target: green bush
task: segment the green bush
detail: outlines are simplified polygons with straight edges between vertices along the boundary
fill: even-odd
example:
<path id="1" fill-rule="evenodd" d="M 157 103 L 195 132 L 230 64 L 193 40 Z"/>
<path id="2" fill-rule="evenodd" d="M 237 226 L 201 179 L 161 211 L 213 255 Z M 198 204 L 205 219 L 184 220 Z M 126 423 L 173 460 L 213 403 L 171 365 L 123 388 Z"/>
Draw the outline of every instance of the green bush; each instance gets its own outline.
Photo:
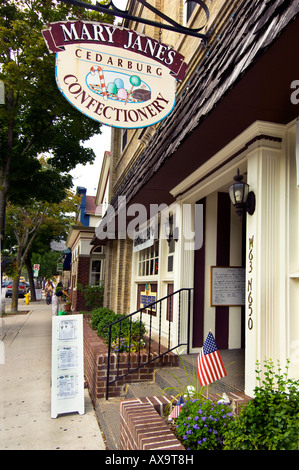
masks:
<path id="1" fill-rule="evenodd" d="M 299 399 L 298 395 L 299 387 L 299 380 L 295 381 L 287 379 L 287 372 L 282 375 L 279 362 L 278 364 L 278 373 L 275 373 L 274 366 L 272 361 L 265 361 L 265 378 L 260 387 L 256 387 L 254 399 L 247 404 L 241 411 L 239 417 L 235 421 L 230 423 L 224 437 L 224 450 L 298 450 L 299 428 Z M 261 382 L 259 363 L 257 363 L 258 368 L 257 373 L 257 379 Z M 289 360 L 286 369 L 288 370 Z"/>
<path id="2" fill-rule="evenodd" d="M 98 308 L 103 306 L 104 292 L 104 288 L 103 284 L 97 285 L 86 285 L 84 286 L 78 283 L 77 286 L 78 291 L 82 293 L 84 297 L 86 306 L 91 308 L 92 309 Z"/>
<path id="3" fill-rule="evenodd" d="M 97 330 L 97 334 L 102 338 L 108 343 L 109 339 L 109 328 L 106 327 L 112 323 L 119 319 L 126 318 L 123 321 L 112 326 L 111 331 L 111 342 L 115 342 L 119 340 L 119 338 L 126 338 L 127 343 L 133 343 L 133 341 L 137 341 L 143 338 L 145 334 L 145 327 L 144 323 L 137 320 L 132 320 L 131 317 L 124 318 L 127 316 L 123 314 L 117 314 L 111 310 L 106 308 L 100 308 L 93 310 L 91 317 L 91 325 L 93 329 Z"/>
<path id="4" fill-rule="evenodd" d="M 110 323 L 114 321 L 113 318 L 114 320 L 115 313 L 111 310 L 107 308 L 102 307 L 93 310 L 91 316 L 91 327 L 95 330 L 97 330 L 99 322 L 105 317 L 109 318 L 108 317 L 108 315 L 111 319 L 111 321 Z"/>
<path id="5" fill-rule="evenodd" d="M 97 334 L 108 342 L 109 336 L 109 329 L 107 326 L 112 323 L 122 318 L 124 318 L 124 315 L 120 314 L 116 314 L 113 312 L 112 316 L 110 313 L 106 315 L 99 321 L 97 329 Z M 114 324 L 112 328 L 111 329 L 111 338 L 113 342 L 119 335 L 118 333 L 119 331 L 119 324 L 115 325 Z"/>

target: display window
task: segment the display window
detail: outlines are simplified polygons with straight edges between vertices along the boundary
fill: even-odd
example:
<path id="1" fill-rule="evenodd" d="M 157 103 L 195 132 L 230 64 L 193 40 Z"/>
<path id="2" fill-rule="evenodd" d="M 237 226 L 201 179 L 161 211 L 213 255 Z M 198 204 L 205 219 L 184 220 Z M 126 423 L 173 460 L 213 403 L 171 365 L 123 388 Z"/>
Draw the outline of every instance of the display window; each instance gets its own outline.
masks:
<path id="1" fill-rule="evenodd" d="M 139 252 L 138 273 L 139 276 L 147 276 L 158 275 L 159 271 L 159 242 L 160 241 L 156 240 L 153 245 Z"/>

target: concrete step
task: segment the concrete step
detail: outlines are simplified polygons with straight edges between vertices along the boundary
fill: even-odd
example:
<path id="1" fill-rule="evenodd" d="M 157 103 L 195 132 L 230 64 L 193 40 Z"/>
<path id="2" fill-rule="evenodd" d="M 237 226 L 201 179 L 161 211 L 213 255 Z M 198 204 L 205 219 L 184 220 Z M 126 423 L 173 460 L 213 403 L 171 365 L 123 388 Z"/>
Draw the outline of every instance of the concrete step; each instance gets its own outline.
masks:
<path id="1" fill-rule="evenodd" d="M 138 398 L 145 397 L 158 396 L 162 395 L 162 390 L 160 386 L 156 383 L 154 382 L 141 382 L 137 383 L 132 383 L 127 385 L 126 394 L 125 393 L 125 398 Z"/>

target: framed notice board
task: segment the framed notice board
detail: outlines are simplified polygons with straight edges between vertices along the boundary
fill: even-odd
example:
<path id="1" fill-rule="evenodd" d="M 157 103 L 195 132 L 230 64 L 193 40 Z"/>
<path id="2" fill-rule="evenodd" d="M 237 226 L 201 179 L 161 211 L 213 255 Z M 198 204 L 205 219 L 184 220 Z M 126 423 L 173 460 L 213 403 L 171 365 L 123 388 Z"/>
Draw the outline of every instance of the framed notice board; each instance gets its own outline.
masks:
<path id="1" fill-rule="evenodd" d="M 51 392 L 51 418 L 56 418 L 59 414 L 73 412 L 77 412 L 84 415 L 84 375 L 83 352 L 83 315 L 62 315 L 62 316 L 52 316 L 52 369 Z"/>
<path id="2" fill-rule="evenodd" d="M 211 266 L 210 302 L 211 306 L 241 306 L 245 305 L 245 268 L 237 267 L 229 267 Z"/>

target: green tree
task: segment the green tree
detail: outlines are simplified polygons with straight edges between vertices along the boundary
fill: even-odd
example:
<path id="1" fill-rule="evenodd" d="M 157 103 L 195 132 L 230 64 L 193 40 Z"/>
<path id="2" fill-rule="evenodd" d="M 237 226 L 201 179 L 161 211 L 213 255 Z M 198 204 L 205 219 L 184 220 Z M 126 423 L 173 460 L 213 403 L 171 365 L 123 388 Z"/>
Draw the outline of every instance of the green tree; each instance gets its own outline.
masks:
<path id="1" fill-rule="evenodd" d="M 5 84 L 5 104 L 0 105 L 0 222 L 1 238 L 3 238 L 5 219 L 5 212 L 7 199 L 16 204 L 24 204 L 33 197 L 37 200 L 57 203 L 65 197 L 65 190 L 71 187 L 72 181 L 69 171 L 79 163 L 84 164 L 92 162 L 95 156 L 92 149 L 83 147 L 83 143 L 93 135 L 100 133 L 100 127 L 97 122 L 83 115 L 68 103 L 58 89 L 55 80 L 55 55 L 48 52 L 41 31 L 49 22 L 81 18 L 111 22 L 113 18 L 88 10 L 79 9 L 53 0 L 0 0 L 0 80 Z M 41 154 L 47 155 L 47 166 L 43 166 L 38 157 Z"/>
<path id="2" fill-rule="evenodd" d="M 12 294 L 12 311 L 17 311 L 18 305 L 18 292 L 19 276 L 38 233 L 43 228 L 48 227 L 52 227 L 52 234 L 55 229 L 56 233 L 60 230 L 61 234 L 65 234 L 65 230 L 69 230 L 71 224 L 74 223 L 74 215 L 78 202 L 78 197 L 69 192 L 67 197 L 61 202 L 57 204 L 32 200 L 30 204 L 21 206 L 13 205 L 8 201 L 6 218 L 7 222 L 7 238 L 10 242 L 10 246 L 15 247 L 15 259 L 16 263 Z"/>

